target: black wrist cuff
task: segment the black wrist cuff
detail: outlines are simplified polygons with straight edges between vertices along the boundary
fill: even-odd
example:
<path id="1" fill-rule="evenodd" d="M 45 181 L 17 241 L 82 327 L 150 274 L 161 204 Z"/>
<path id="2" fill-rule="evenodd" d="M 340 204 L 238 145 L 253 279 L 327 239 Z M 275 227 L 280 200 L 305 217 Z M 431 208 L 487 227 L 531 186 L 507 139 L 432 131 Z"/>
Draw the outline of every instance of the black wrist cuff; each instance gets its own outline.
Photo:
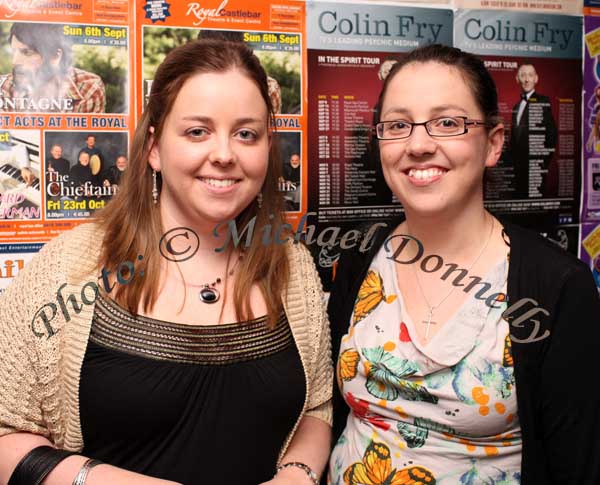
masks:
<path id="1" fill-rule="evenodd" d="M 75 453 L 69 451 L 57 449 L 50 446 L 40 446 L 35 448 L 22 458 L 15 468 L 9 480 L 7 485 L 40 485 L 49 473 L 63 460 Z"/>

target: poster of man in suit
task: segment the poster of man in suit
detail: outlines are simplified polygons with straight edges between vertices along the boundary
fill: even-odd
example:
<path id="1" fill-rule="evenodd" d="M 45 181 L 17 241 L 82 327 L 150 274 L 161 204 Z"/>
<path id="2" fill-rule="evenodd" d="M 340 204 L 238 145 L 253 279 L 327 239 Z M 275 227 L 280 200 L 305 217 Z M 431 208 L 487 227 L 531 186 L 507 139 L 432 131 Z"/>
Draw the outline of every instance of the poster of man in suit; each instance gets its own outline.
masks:
<path id="1" fill-rule="evenodd" d="M 513 106 L 509 150 L 510 157 L 514 167 L 515 181 L 515 198 L 526 198 L 538 196 L 547 191 L 545 184 L 545 179 L 555 152 L 557 141 L 557 128 L 552 113 L 551 99 L 535 90 L 539 80 L 534 64 L 524 63 L 519 66 L 516 77 L 517 82 L 521 88 L 521 96 L 519 101 Z"/>

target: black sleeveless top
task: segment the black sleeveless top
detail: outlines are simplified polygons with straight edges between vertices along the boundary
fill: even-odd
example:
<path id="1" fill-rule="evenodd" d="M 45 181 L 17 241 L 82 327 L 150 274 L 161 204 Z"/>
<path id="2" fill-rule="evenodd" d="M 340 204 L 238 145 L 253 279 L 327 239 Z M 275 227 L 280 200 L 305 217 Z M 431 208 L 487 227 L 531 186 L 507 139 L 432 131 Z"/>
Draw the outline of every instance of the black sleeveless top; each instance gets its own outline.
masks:
<path id="1" fill-rule="evenodd" d="M 96 303 L 90 338 L 83 363 L 80 385 L 80 413 L 85 455 L 128 470 L 185 484 L 217 484 L 256 485 L 272 478 L 279 452 L 301 413 L 306 393 L 304 370 L 287 319 L 283 313 L 275 329 L 270 331 L 265 324 L 265 317 L 246 322 L 217 325 L 185 325 L 132 315 L 111 300 L 100 296 Z"/>

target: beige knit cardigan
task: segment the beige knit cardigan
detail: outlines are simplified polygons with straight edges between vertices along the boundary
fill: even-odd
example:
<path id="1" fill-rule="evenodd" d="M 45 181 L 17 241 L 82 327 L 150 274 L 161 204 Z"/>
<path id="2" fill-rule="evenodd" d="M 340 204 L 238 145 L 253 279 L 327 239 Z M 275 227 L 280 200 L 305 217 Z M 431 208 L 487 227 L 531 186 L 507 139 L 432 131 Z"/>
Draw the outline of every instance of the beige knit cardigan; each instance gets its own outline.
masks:
<path id="1" fill-rule="evenodd" d="M 90 332 L 94 303 L 82 305 L 81 311 L 77 314 L 67 299 L 73 293 L 80 305 L 82 301 L 82 287 L 89 282 L 97 283 L 99 272 L 97 267 L 103 234 L 95 223 L 86 223 L 61 235 L 45 245 L 18 275 L 0 299 L 0 436 L 16 432 L 29 432 L 45 436 L 57 447 L 73 451 L 81 451 L 84 446 L 79 413 L 79 389 L 81 368 Z M 283 297 L 284 307 L 303 365 L 306 381 L 306 396 L 302 412 L 279 454 L 282 458 L 303 416 L 314 416 L 330 424 L 332 419 L 331 402 L 333 371 L 331 363 L 331 345 L 328 321 L 324 309 L 321 284 L 308 250 L 302 246 L 289 244 L 290 276 L 287 292 Z M 50 323 L 56 333 L 49 337 L 42 320 L 38 317 L 32 330 L 32 320 L 38 309 L 51 302 L 57 306 L 56 316 Z M 67 323 L 57 299 L 57 291 L 64 285 L 61 292 L 71 318 Z M 91 284 L 85 291 L 87 302 L 94 300 Z M 46 334 L 41 337 L 34 336 L 34 331 Z M 46 314 L 52 313 L 47 306 Z"/>

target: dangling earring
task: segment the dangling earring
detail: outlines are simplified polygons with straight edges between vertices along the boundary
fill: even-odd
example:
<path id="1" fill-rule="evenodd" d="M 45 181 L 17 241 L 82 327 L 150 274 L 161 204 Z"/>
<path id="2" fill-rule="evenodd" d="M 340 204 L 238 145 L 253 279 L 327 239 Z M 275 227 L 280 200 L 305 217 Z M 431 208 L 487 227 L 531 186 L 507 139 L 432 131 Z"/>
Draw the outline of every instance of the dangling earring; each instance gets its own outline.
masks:
<path id="1" fill-rule="evenodd" d="M 258 208 L 260 209 L 262 208 L 263 198 L 262 192 L 259 192 L 259 193 L 256 198 L 257 200 Z"/>
<path id="2" fill-rule="evenodd" d="M 157 179 L 157 173 L 154 169 L 152 175 L 153 178 L 152 195 L 153 202 L 155 205 L 158 204 L 158 198 Z"/>

